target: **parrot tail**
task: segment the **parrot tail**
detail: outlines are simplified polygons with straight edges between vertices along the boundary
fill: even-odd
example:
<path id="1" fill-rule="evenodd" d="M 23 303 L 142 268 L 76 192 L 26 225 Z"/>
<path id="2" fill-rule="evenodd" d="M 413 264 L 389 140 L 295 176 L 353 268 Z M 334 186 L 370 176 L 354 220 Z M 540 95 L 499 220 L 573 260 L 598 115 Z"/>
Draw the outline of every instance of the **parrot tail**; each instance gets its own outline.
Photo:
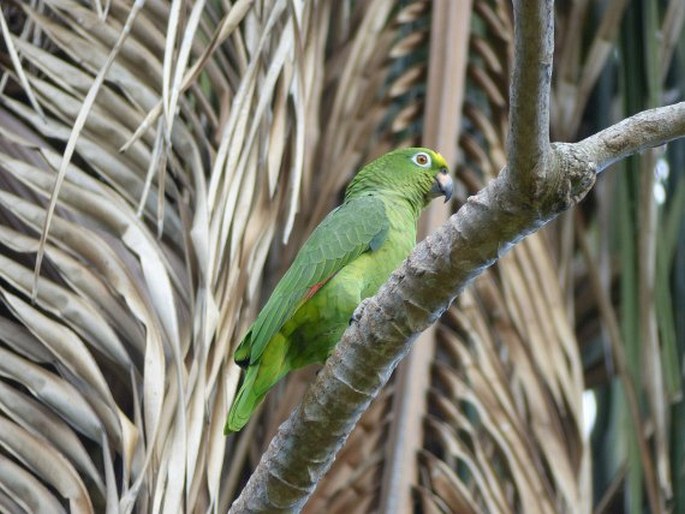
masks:
<path id="1" fill-rule="evenodd" d="M 241 385 L 229 412 L 223 434 L 240 431 L 249 420 L 254 411 L 259 405 L 268 391 L 290 370 L 290 366 L 286 364 L 286 357 L 288 346 L 287 342 L 281 334 L 276 334 L 271 344 L 269 344 L 259 360 L 253 364 L 248 365 Z"/>
<path id="2" fill-rule="evenodd" d="M 233 432 L 240 431 L 249 420 L 252 414 L 264 397 L 264 393 L 258 395 L 255 391 L 254 383 L 259 370 L 259 365 L 248 366 L 245 377 L 230 409 L 224 429 L 224 434 L 227 435 Z"/>

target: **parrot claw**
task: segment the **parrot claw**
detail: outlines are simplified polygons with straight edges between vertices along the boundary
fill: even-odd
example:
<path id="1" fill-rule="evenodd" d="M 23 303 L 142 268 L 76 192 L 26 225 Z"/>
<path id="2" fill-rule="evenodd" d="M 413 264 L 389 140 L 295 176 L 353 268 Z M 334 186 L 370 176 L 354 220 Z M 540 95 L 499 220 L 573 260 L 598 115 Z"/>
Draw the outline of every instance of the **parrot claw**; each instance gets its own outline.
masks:
<path id="1" fill-rule="evenodd" d="M 359 304 L 356 308 L 351 317 L 349 321 L 350 326 L 353 322 L 358 323 L 361 317 L 363 310 L 370 301 L 370 298 L 364 298 Z"/>

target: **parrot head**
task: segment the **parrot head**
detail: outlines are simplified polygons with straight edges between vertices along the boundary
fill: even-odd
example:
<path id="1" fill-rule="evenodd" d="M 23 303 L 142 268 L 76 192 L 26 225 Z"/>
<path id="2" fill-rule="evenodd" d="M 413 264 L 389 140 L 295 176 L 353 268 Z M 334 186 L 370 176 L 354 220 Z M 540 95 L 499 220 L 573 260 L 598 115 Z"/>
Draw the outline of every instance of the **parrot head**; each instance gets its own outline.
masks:
<path id="1" fill-rule="evenodd" d="M 369 163 L 360 170 L 348 187 L 346 193 L 346 198 L 369 191 L 379 191 L 385 193 L 398 194 L 404 196 L 419 208 L 423 207 L 433 198 L 444 195 L 446 203 L 451 197 L 453 192 L 453 181 L 449 174 L 446 161 L 439 153 L 427 148 L 413 147 L 394 150 Z"/>

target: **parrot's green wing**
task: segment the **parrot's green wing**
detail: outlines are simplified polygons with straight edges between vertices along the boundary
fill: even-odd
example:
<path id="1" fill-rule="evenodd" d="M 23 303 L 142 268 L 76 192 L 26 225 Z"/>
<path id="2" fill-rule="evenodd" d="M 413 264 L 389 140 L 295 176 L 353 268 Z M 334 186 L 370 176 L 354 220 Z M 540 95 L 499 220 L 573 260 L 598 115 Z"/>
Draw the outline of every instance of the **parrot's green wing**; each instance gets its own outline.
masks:
<path id="1" fill-rule="evenodd" d="M 267 344 L 303 302 L 309 298 L 342 268 L 366 251 L 373 251 L 379 247 L 387 235 L 389 224 L 384 205 L 380 199 L 372 194 L 351 199 L 333 211 L 319 224 L 299 251 L 291 266 L 277 285 L 270 298 L 241 342 L 235 353 L 235 361 L 242 365 L 253 363 L 261 356 Z"/>

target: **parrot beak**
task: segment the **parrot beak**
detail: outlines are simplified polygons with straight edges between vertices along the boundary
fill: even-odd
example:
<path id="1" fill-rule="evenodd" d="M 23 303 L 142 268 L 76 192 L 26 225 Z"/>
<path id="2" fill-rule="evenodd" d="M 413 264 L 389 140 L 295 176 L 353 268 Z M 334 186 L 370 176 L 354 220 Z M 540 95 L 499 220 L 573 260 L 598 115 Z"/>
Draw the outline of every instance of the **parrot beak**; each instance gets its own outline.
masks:
<path id="1" fill-rule="evenodd" d="M 445 203 L 451 199 L 453 192 L 453 181 L 446 168 L 441 168 L 439 172 L 435 177 L 435 181 L 430 191 L 431 197 L 444 196 L 445 198 Z"/>

